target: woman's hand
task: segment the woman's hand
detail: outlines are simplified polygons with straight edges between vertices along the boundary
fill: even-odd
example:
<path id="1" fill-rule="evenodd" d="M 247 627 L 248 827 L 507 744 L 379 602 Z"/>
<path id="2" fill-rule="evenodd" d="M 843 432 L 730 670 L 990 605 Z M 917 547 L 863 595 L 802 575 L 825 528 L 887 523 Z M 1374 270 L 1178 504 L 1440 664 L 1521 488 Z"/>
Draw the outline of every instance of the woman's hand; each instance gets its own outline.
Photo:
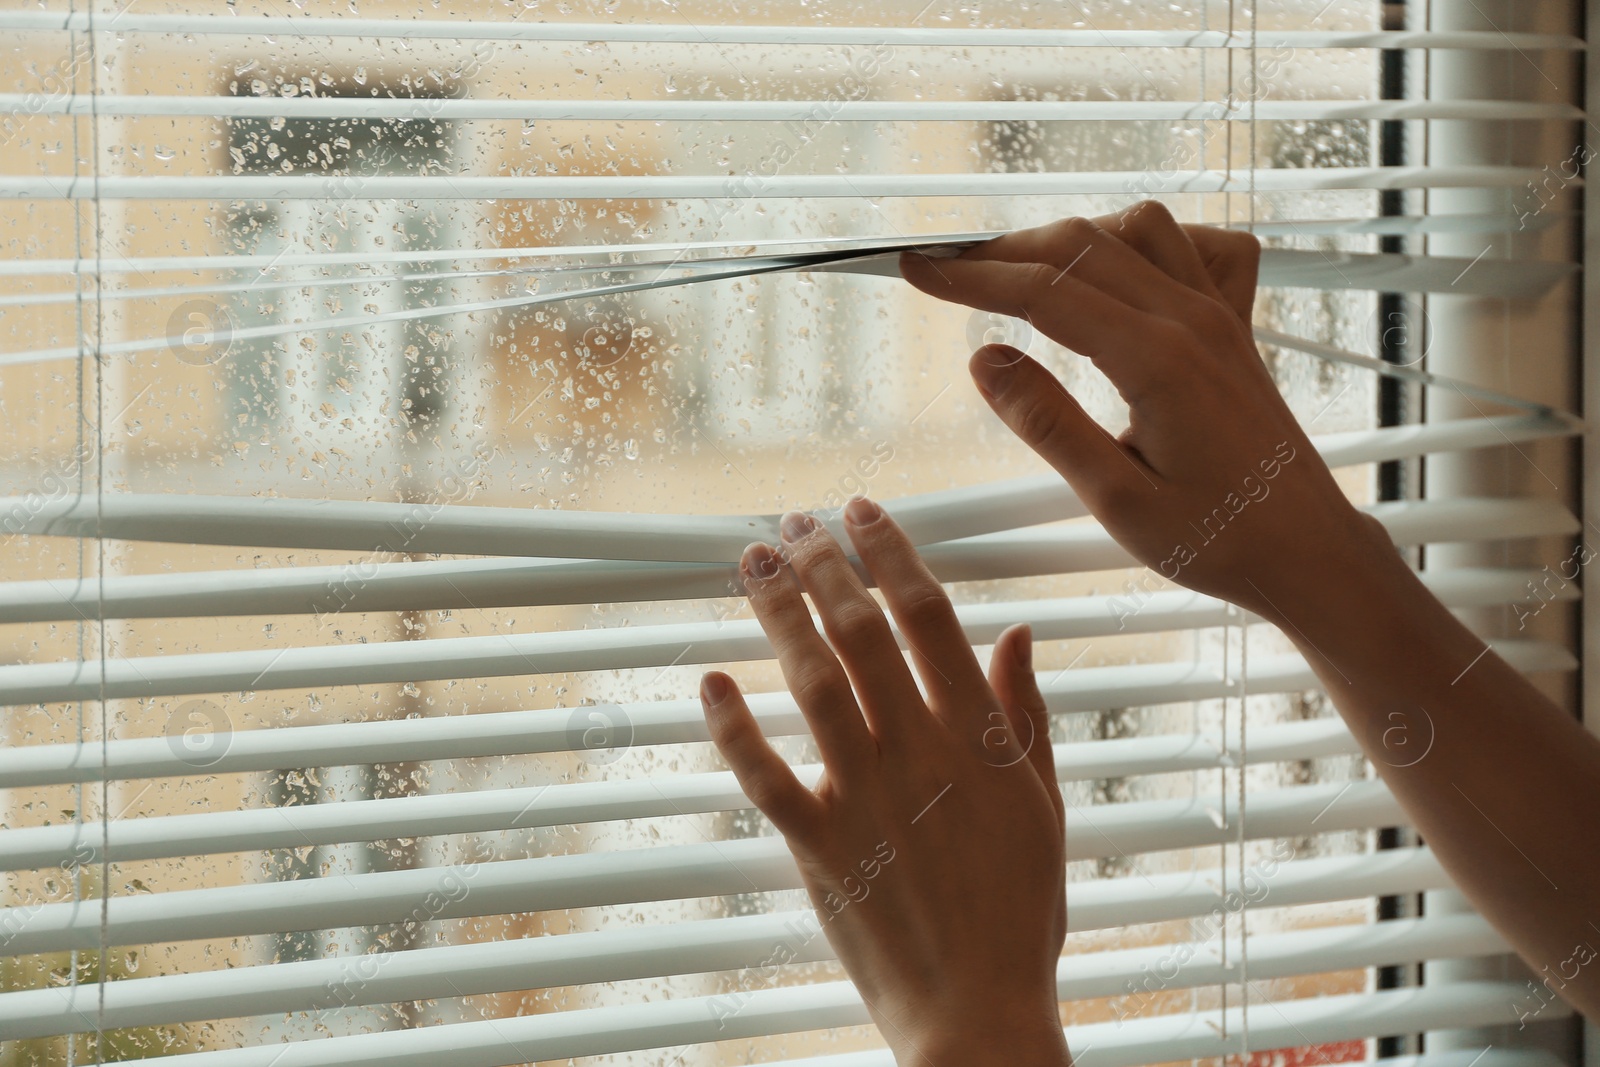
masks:
<path id="1" fill-rule="evenodd" d="M 978 386 L 1008 425 L 1062 474 L 1111 535 L 1145 564 L 1184 585 L 1231 600 L 1277 624 L 1300 649 L 1415 828 L 1461 889 L 1538 975 L 1561 974 L 1560 996 L 1600 1019 L 1600 966 L 1565 970 L 1593 954 L 1600 891 L 1600 742 L 1499 656 L 1425 588 L 1376 521 L 1351 506 L 1289 411 L 1256 352 L 1248 325 L 1259 251 L 1254 238 L 1201 227 L 1179 227 L 1161 206 L 1148 202 L 1100 220 L 1074 219 L 1001 237 L 947 260 L 902 256 L 902 274 L 923 291 L 981 309 L 1028 318 L 1035 328 L 1094 361 L 1131 407 L 1130 427 L 1116 439 L 1088 417 L 1050 372 L 1012 348 L 986 346 L 970 362 Z M 1392 748 L 1392 736 L 1414 740 L 1413 749 Z"/>
<path id="2" fill-rule="evenodd" d="M 1070 219 L 993 239 L 948 260 L 906 253 L 900 267 L 907 280 L 929 294 L 988 311 L 1025 318 L 1040 332 L 1088 358 L 1104 372 L 1130 406 L 1130 427 L 1116 438 L 1090 418 L 1050 371 L 1012 347 L 989 345 L 974 354 L 969 366 L 978 388 L 1007 425 L 1061 473 L 1109 533 L 1139 560 L 1171 580 L 1241 605 L 1272 621 L 1283 622 L 1282 606 L 1304 593 L 1314 571 L 1396 555 L 1382 526 L 1350 504 L 1283 400 L 1254 346 L 1249 323 L 1260 245 L 1250 234 L 1177 224 L 1161 204 L 1147 200 L 1113 216 Z"/>
<path id="3" fill-rule="evenodd" d="M 928 695 L 921 694 L 887 620 L 830 534 L 802 513 L 785 516 L 782 552 L 758 543 L 745 551 L 740 567 L 749 598 L 820 749 L 824 770 L 815 790 L 806 788 L 764 739 L 734 681 L 718 671 L 705 674 L 701 692 L 711 736 L 748 796 L 783 835 L 795 857 L 824 930 L 900 1063 L 949 1067 L 1070 1063 L 1057 1008 L 1055 969 L 1066 932 L 1064 806 L 1056 780 L 1044 704 L 1031 669 L 1031 633 L 1021 625 L 1001 635 L 986 679 L 945 595 L 897 524 L 872 501 L 856 499 L 844 511 L 849 536 L 887 601 Z M 818 633 L 801 591 L 810 592 L 827 638 Z"/>

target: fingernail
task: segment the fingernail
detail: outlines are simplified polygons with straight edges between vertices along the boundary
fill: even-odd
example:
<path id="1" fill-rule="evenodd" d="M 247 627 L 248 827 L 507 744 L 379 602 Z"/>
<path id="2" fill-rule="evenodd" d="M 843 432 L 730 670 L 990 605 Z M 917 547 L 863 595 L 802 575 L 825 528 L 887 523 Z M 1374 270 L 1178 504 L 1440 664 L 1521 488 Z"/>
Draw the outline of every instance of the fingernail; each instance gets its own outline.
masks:
<path id="1" fill-rule="evenodd" d="M 1014 346 L 1002 343 L 984 344 L 974 355 L 988 365 L 1003 369 L 1014 368 L 1027 356 L 1025 352 Z"/>
<path id="2" fill-rule="evenodd" d="M 1006 360 L 996 355 L 991 355 L 992 349 L 986 346 L 976 352 L 969 365 L 976 387 L 987 398 L 991 399 L 1004 388 L 1016 365 L 1015 361 Z"/>
<path id="3" fill-rule="evenodd" d="M 800 540 L 816 528 L 817 524 L 811 516 L 801 511 L 790 511 L 783 516 L 780 526 L 783 540 L 791 543 Z"/>
<path id="4" fill-rule="evenodd" d="M 846 518 L 853 526 L 862 527 L 869 525 L 877 521 L 882 515 L 881 508 L 873 501 L 866 497 L 854 497 L 846 503 L 845 512 Z"/>
<path id="5" fill-rule="evenodd" d="M 703 677 L 701 687 L 701 698 L 707 705 L 712 706 L 719 704 L 724 700 L 728 692 L 728 683 L 726 677 L 720 673 L 710 672 Z"/>
<path id="6" fill-rule="evenodd" d="M 773 549 L 764 543 L 756 542 L 746 548 L 743 560 L 744 569 L 753 577 L 759 579 L 770 579 L 778 573 L 779 563 L 777 556 Z"/>
<path id="7" fill-rule="evenodd" d="M 1015 660 L 1018 667 L 1023 670 L 1032 670 L 1032 647 L 1033 641 L 1031 627 L 1025 625 L 1022 629 L 1022 633 L 1014 647 Z"/>

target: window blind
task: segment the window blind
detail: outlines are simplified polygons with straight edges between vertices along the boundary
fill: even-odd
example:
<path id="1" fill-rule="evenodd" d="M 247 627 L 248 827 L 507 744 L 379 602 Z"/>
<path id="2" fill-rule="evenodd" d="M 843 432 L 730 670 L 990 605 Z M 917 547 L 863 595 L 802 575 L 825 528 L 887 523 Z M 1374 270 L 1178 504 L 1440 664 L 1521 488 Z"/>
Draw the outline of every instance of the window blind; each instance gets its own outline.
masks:
<path id="1" fill-rule="evenodd" d="M 1030 621 L 1068 818 L 1069 938 L 1057 972 L 1063 1026 L 1084 1067 L 1246 1057 L 1251 1065 L 1380 1061 L 1395 1067 L 1557 1067 L 1562 1058 L 1506 1040 L 1414 1043 L 1413 1036 L 1567 1017 L 1503 964 L 1508 945 L 1472 912 L 1414 906 L 1452 888 L 1288 641 L 1256 617 L 1144 571 L 970 392 L 963 361 L 985 339 L 1029 349 L 1113 431 L 1127 414 L 1097 371 L 1021 323 L 934 304 L 894 278 L 820 271 L 749 276 L 709 260 L 1015 228 L 1159 197 L 1183 220 L 1249 229 L 1265 241 L 1254 329 L 1273 377 L 1353 501 L 1380 519 L 1431 589 L 1512 664 L 1556 688 L 1574 677 L 1571 503 L 1534 477 L 1458 478 L 1463 469 L 1557 470 L 1580 424 L 1564 391 L 1575 358 L 1555 323 L 1574 308 L 1577 167 L 1567 155 L 1582 48 L 1565 5 L 1434 12 L 1427 3 L 944 5 L 493 4 L 492 8 L 168 3 L 156 10 L 90 1 L 1 10 L 0 163 L 4 578 L 0 582 L 0 869 L 0 1065 L 159 1059 L 185 1065 L 618 1063 L 854 1067 L 892 1063 L 808 906 L 790 855 L 711 749 L 693 687 L 707 665 L 735 672 L 763 729 L 809 783 L 818 757 L 735 579 L 738 553 L 798 506 L 837 530 L 844 500 L 870 492 L 904 525 L 949 591 L 980 657 L 1008 624 Z M 1432 722 L 1399 723 L 1382 759 L 1425 759 Z"/>

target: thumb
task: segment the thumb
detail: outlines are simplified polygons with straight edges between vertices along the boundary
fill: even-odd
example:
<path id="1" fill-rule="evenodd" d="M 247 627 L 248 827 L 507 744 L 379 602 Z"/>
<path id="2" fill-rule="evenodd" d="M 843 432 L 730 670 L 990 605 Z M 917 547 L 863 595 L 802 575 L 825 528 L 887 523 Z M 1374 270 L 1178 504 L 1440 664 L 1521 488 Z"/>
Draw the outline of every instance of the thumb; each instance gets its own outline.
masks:
<path id="1" fill-rule="evenodd" d="M 1032 666 L 1032 634 L 1030 625 L 1018 624 L 1007 628 L 996 641 L 990 664 L 989 681 L 1017 736 L 1028 746 L 1026 758 L 1048 789 L 1059 814 L 1064 810 L 1056 775 L 1053 749 L 1050 742 L 1048 712 Z"/>
<path id="2" fill-rule="evenodd" d="M 1117 441 L 1093 419 L 1050 371 L 1018 350 L 1007 345 L 987 345 L 975 351 L 968 364 L 976 386 L 994 410 L 1013 432 L 1057 470 L 1090 507 L 1138 471 L 1153 483 L 1156 479 L 1143 460 Z"/>

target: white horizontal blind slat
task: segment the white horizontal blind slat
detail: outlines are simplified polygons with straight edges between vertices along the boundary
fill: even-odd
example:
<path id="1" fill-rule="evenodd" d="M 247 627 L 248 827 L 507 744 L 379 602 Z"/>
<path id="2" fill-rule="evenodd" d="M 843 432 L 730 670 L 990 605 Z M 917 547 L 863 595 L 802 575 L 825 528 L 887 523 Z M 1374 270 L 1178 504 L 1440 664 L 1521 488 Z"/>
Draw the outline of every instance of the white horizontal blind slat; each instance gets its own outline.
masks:
<path id="1" fill-rule="evenodd" d="M 605 199 L 764 199 L 892 197 L 1050 196 L 1098 194 L 1236 193 L 1366 189 L 1523 188 L 1544 178 L 1546 172 L 1533 167 L 1465 165 L 1449 167 L 1338 167 L 1258 169 L 1252 173 L 1116 171 L 974 174 L 931 174 L 779 175 L 758 183 L 725 176 L 678 176 L 674 175 L 551 177 L 426 176 L 416 177 L 369 176 L 358 178 L 246 175 L 225 177 L 105 176 L 90 182 L 65 177 L 0 174 L 0 199 L 43 200 L 324 200 L 349 198 L 351 182 L 358 184 L 360 199 L 384 200 Z"/>
<path id="2" fill-rule="evenodd" d="M 205 543 L 473 554 L 477 553 L 643 559 L 722 561 L 718 553 L 738 553 L 751 538 L 778 538 L 779 515 L 713 516 L 554 511 L 450 505 L 137 495 L 116 496 L 94 505 L 48 487 L 38 498 L 0 498 L 0 528 L 6 532 L 83 537 L 93 527 L 119 539 L 222 538 Z M 917 545 L 1084 516 L 1088 512 L 1061 477 L 1049 473 L 882 501 Z M 1310 440 L 1325 463 L 1334 468 L 1574 434 L 1581 423 L 1549 413 L 1467 419 L 1317 435 Z M 817 516 L 837 539 L 847 538 L 839 516 L 827 510 Z M 647 524 L 660 547 L 646 545 L 638 530 Z M 112 576 L 104 583 L 109 590 L 131 579 Z M 267 541 L 243 541 L 244 532 Z"/>
<path id="3" fill-rule="evenodd" d="M 1138 47 L 1187 48 L 1450 48 L 1498 50 L 1534 49 L 1583 50 L 1582 38 L 1553 34 L 1471 32 L 1266 30 L 1240 35 L 1212 30 L 1064 30 L 1049 28 L 940 28 L 865 26 L 804 26 L 636 24 L 497 20 L 473 21 L 434 19 L 409 20 L 344 17 L 181 16 L 132 13 L 126 10 L 94 19 L 93 28 L 104 34 L 156 33 L 291 36 L 339 36 L 518 41 L 642 41 L 651 43 L 816 45 L 887 44 L 944 48 L 985 46 L 1121 48 Z M 92 27 L 88 13 L 0 12 L 0 29 L 85 32 Z"/>
<path id="4" fill-rule="evenodd" d="M 1264 286 L 1313 288 L 1318 290 L 1367 289 L 1401 292 L 1443 292 L 1523 298 L 1543 294 L 1576 271 L 1576 265 L 1545 261 L 1484 260 L 1474 263 L 1471 258 L 1437 255 L 1413 256 L 1396 253 L 1337 253 L 1282 249 L 1263 249 L 1259 282 Z"/>
<path id="5" fill-rule="evenodd" d="M 1566 1067 L 1563 1060 L 1544 1050 L 1512 1050 L 1490 1046 L 1407 1056 L 1381 1058 L 1370 1061 L 1374 1067 Z M 771 1067 L 895 1067 L 894 1060 L 885 1050 L 772 1061 Z"/>
<path id="6" fill-rule="evenodd" d="M 800 887 L 798 871 L 781 839 L 766 837 L 628 851 L 475 863 L 353 875 L 338 879 L 307 879 L 115 897 L 109 901 L 105 944 L 154 944 L 311 929 L 329 929 L 421 917 L 431 920 L 788 889 Z M 1205 916 L 1237 894 L 1236 907 L 1284 907 L 1446 888 L 1450 883 L 1431 851 L 1417 849 L 1283 862 L 1263 877 L 1267 895 L 1238 894 L 1236 873 L 1212 868 L 1074 884 L 1068 923 L 1073 932 Z M 96 947 L 101 934 L 99 913 L 68 902 L 0 909 L 1 950 L 10 955 Z"/>
<path id="7" fill-rule="evenodd" d="M 747 809 L 752 806 L 729 772 L 704 772 L 618 781 L 569 783 L 274 808 L 116 819 L 104 826 L 56 826 L 0 830 L 0 870 L 23 870 L 76 863 L 123 862 L 182 856 L 306 847 L 326 844 L 587 823 Z M 1339 721 L 1327 720 L 1262 727 L 1242 754 L 1218 734 L 1159 735 L 1053 746 L 1058 780 L 1063 782 L 1167 773 L 1359 753 L 1359 745 Z M 1110 821 L 1143 832 L 1193 805 L 1116 805 Z M 803 784 L 816 786 L 822 766 L 809 764 L 793 768 Z M 1084 813 L 1085 829 L 1100 822 Z M 1077 858 L 1091 858 L 1090 853 L 1075 851 Z"/>
<path id="8" fill-rule="evenodd" d="M 846 982 L 749 992 L 734 1011 L 725 998 L 708 997 L 429 1027 L 419 1030 L 335 1038 L 283 1048 L 273 1045 L 168 1057 L 171 1067 L 330 1067 L 355 1064 L 444 1065 L 451 1067 L 493 1067 L 522 1062 L 853 1025 L 871 1021 L 859 996 Z M 1514 982 L 1464 982 L 1447 987 L 1307 998 L 1256 1009 L 1267 1020 L 1251 1023 L 1251 1032 L 1261 1048 L 1335 1041 L 1400 1032 L 1470 1027 L 1517 1021 L 1517 999 L 1526 989 Z M 1242 1052 L 1242 1021 L 1239 1008 L 1069 1028 L 1066 1034 L 1076 1062 L 1088 1067 L 1130 1067 L 1140 1064 Z M 1569 1017 L 1572 1009 L 1555 1005 L 1550 1018 Z"/>
<path id="9" fill-rule="evenodd" d="M 1225 224 L 1224 228 L 1242 229 L 1262 237 L 1292 237 L 1366 234 L 1399 236 L 1443 233 L 1503 233 L 1514 230 L 1535 232 L 1559 224 L 1561 219 L 1571 214 L 1556 206 L 1551 206 L 1544 212 L 1516 217 L 1486 212 L 1469 212 L 1433 215 L 1415 215 L 1399 214 L 1366 218 L 1326 219 L 1262 219 Z"/>
<path id="10" fill-rule="evenodd" d="M 466 995 L 761 966 L 777 942 L 790 942 L 796 964 L 835 958 L 808 911 L 691 922 L 653 929 L 584 933 L 407 951 L 372 959 L 344 957 L 116 982 L 106 990 L 106 1022 L 109 1027 L 139 1026 Z M 1253 981 L 1338 970 L 1504 953 L 1505 941 L 1479 916 L 1456 916 L 1261 935 L 1250 943 Z M 1156 968 L 1175 971 L 1161 980 L 1162 990 L 1220 984 L 1232 970 L 1213 943 L 1200 942 L 1086 953 L 1064 957 L 1057 966 L 1057 994 L 1065 1000 L 1127 995 Z M 101 1007 L 89 989 L 72 987 L 0 995 L 0 1025 L 15 1038 L 64 1033 L 91 1020 Z"/>
<path id="11" fill-rule="evenodd" d="M 255 264 L 275 277 L 258 276 L 250 281 L 193 281 L 184 285 L 108 288 L 98 292 L 103 303 L 204 294 L 260 294 L 290 290 L 319 290 L 359 284 L 393 284 L 518 277 L 532 274 L 536 268 L 406 271 L 282 277 L 295 268 L 284 259 L 313 260 L 308 256 L 282 257 Z M 1508 229 L 1505 217 L 1479 214 L 1429 217 L 1403 216 L 1370 219 L 1285 221 L 1234 225 L 1260 236 L 1317 236 L 1362 234 L 1483 233 Z M 1382 252 L 1366 258 L 1395 267 L 1384 272 L 1381 281 L 1403 289 L 1414 279 L 1423 289 L 1437 290 L 1438 281 L 1410 267 L 1435 262 Z M 1304 253 L 1291 249 L 1265 249 L 1264 284 L 1290 286 L 1303 276 Z M 78 294 L 64 291 L 0 295 L 0 307 L 42 307 L 75 303 Z M 246 268 L 255 257 L 220 254 L 191 260 L 194 269 L 217 273 Z M 1537 282 L 1519 283 L 1547 287 L 1570 272 L 1570 266 L 1530 260 L 1522 265 L 1536 268 Z M 1544 229 L 1571 218 L 1567 213 L 1552 210 L 1516 221 L 1527 230 Z M 600 267 L 573 265 L 543 268 L 542 273 L 578 276 L 598 273 Z M 408 262 L 392 253 L 351 265 L 372 268 Z M 78 273 L 114 276 L 123 272 L 108 264 L 100 268 L 85 264 Z M 23 273 L 27 261 L 8 260 L 0 264 L 0 275 Z M 169 269 L 181 259 L 174 257 L 152 265 L 153 270 Z M 33 273 L 50 274 L 62 265 L 45 262 Z M 613 256 L 632 255 L 631 246 L 614 246 Z M 440 254 L 424 254 L 422 262 L 441 262 Z M 338 265 L 344 257 L 327 254 L 328 266 Z M 10 353 L 10 363 L 24 363 L 23 353 Z M 462 262 L 475 259 L 465 248 L 458 253 Z M 517 250 L 505 250 L 502 259 L 518 259 Z M 1364 288 L 1348 278 L 1339 288 Z M 1371 270 L 1363 272 L 1369 284 L 1377 285 Z M 1316 253 L 1325 260 L 1339 257 L 1326 253 Z"/>
<path id="12" fill-rule="evenodd" d="M 482 678 L 770 659 L 772 647 L 754 619 L 605 630 L 544 633 L 506 633 L 490 636 L 152 656 L 0 667 L 0 705 L 64 703 L 82 699 L 174 696 L 190 694 L 426 681 L 461 677 L 463 671 Z M 1099 605 L 1076 605 L 1039 624 L 1054 639 L 1122 633 L 1155 632 L 1204 622 L 1195 616 L 1177 619 L 1138 609 L 1137 602 L 1117 603 L 1114 597 Z M 990 644 L 1015 618 L 982 618 L 980 612 L 967 613 L 980 616 L 964 629 L 973 643 Z M 1229 616 L 1219 601 L 1212 622 L 1220 626 Z M 1199 594 L 1179 593 L 1156 602 L 1168 606 L 1174 597 L 1188 601 Z"/>
<path id="13" fill-rule="evenodd" d="M 9 532 L 82 538 L 94 530 L 107 539 L 263 547 L 677 562 L 730 563 L 751 540 L 777 537 L 778 516 L 701 517 L 594 512 L 581 513 L 456 505 L 272 499 L 129 493 L 94 497 L 0 497 L 0 518 Z M 1115 545 L 1095 523 L 1039 531 L 1016 529 L 1085 515 L 1085 508 L 1075 496 L 1041 476 L 992 487 L 979 486 L 932 495 L 906 509 L 906 521 L 919 547 L 949 555 L 1019 537 L 1052 537 L 1065 543 Z M 1405 501 L 1368 505 L 1363 508 L 1384 522 L 1398 543 L 1429 533 L 1439 521 L 1476 520 L 1489 531 L 1469 539 L 1484 540 L 1576 531 L 1560 525 L 1574 520 L 1550 501 L 1463 497 L 1458 500 Z M 998 518 L 964 514 L 964 509 L 985 503 L 998 505 Z M 842 517 L 832 512 L 819 517 L 843 537 Z M 896 514 L 896 501 L 884 506 Z"/>
<path id="14" fill-rule="evenodd" d="M 1575 264 L 1544 261 L 1495 260 L 1482 261 L 1461 257 L 1312 252 L 1290 249 L 1267 249 L 1262 252 L 1259 283 L 1264 286 L 1328 289 L 1372 289 L 1524 297 L 1541 295 L 1575 272 Z M 441 302 L 394 311 L 234 328 L 229 331 L 230 342 L 259 341 L 288 336 L 307 336 L 322 330 L 367 327 L 384 323 L 433 321 L 461 315 L 563 304 L 575 290 L 565 288 L 554 291 L 465 302 Z M 102 353 L 122 356 L 182 349 L 186 341 L 182 335 L 140 337 L 101 344 Z M 609 295 L 647 290 L 656 285 L 666 271 L 654 269 L 580 291 Z M 73 359 L 79 353 L 71 346 L 0 353 L 0 366 Z M 736 265 L 719 266 L 715 262 L 671 281 L 715 281 L 742 277 L 747 269 Z M 855 270 L 865 274 L 895 275 L 898 268 L 891 263 L 872 267 L 846 264 L 825 266 L 819 270 Z M 1300 349 L 1327 357 L 1331 347 Z M 1487 399 L 1501 399 L 1491 391 L 1481 391 Z M 1409 369 L 1395 366 L 1389 374 Z M 688 271 L 687 263 L 676 269 Z"/>
<path id="15" fill-rule="evenodd" d="M 0 497 L 0 522 L 11 533 L 86 537 L 92 529 L 119 539 L 265 547 L 350 549 L 363 551 L 522 556 L 674 562 L 727 562 L 753 540 L 778 540 L 781 514 L 713 516 L 690 514 L 586 512 L 449 504 L 217 497 L 182 494 L 124 494 L 95 499 L 62 494 L 49 501 Z M 917 545 L 1086 516 L 1087 508 L 1053 475 L 1039 475 L 883 501 Z M 455 473 L 442 488 L 453 492 L 476 474 L 477 464 Z M 836 537 L 846 538 L 842 517 L 836 512 L 818 516 Z"/>
<path id="16" fill-rule="evenodd" d="M 217 252 L 209 255 L 122 256 L 111 250 L 102 259 L 61 259 L 21 257 L 0 261 L 0 275 L 94 277 L 174 271 L 240 271 L 347 266 L 370 268 L 391 264 L 464 263 L 498 260 L 559 259 L 563 264 L 597 255 L 631 264 L 641 255 L 701 251 L 775 250 L 828 245 L 827 241 L 800 242 L 782 238 L 758 238 L 740 241 L 693 241 L 669 244 L 644 242 L 625 245 L 572 245 L 529 247 L 380 250 L 362 254 L 331 252 L 290 252 L 268 255 Z M 1302 217 L 1225 223 L 1225 228 L 1243 229 L 1262 235 L 1283 236 L 1343 234 L 1398 234 L 1503 232 L 1521 227 L 1532 229 L 1549 226 L 1571 214 L 1554 207 L 1525 219 L 1492 213 L 1468 213 L 1449 215 L 1406 215 L 1332 219 Z M 884 240 L 889 243 L 928 241 L 948 234 L 900 233 Z M 315 275 L 300 280 L 310 287 L 325 283 L 326 279 Z M 101 297 L 115 300 L 124 289 L 107 289 Z"/>
<path id="17" fill-rule="evenodd" d="M 64 96 L 42 100 L 29 94 L 0 93 L 0 114 L 29 115 L 338 118 L 380 119 L 665 122 L 778 122 L 804 120 L 822 111 L 833 121 L 892 122 L 919 121 L 1068 121 L 1375 120 L 1485 119 L 1500 121 L 1580 120 L 1584 112 L 1573 105 L 1486 100 L 1471 101 L 1268 100 L 1242 104 L 1192 101 L 752 100 L 526 100 L 380 97 L 297 97 L 101 95 L 91 99 Z"/>
<path id="18" fill-rule="evenodd" d="M 1204 628 L 1261 621 L 1252 614 L 1241 615 L 1223 600 L 1181 589 L 1154 591 L 1134 585 L 1118 594 L 963 605 L 957 615 L 974 643 L 987 644 L 1012 622 L 1027 621 L 1034 626 L 1037 640 L 1054 640 Z M 749 644 L 761 630 L 752 619 L 700 623 L 634 627 L 624 637 L 596 632 L 558 640 L 569 649 L 599 653 L 606 649 L 649 649 L 662 643 L 696 649 L 694 663 L 761 657 L 761 646 Z M 1424 583 L 1450 607 L 1475 607 L 1527 601 L 1573 600 L 1581 596 L 1578 587 L 1568 582 L 1546 592 L 1541 584 L 1546 575 L 1540 570 L 1488 569 L 1478 572 L 1424 576 Z M 410 601 L 409 607 L 489 606 L 527 602 L 513 594 L 473 598 L 460 585 L 464 574 L 458 569 L 445 579 L 461 597 L 460 604 Z M 503 580 L 517 572 L 488 568 L 482 576 Z M 348 609 L 357 605 L 330 601 L 321 604 L 321 610 Z"/>
<path id="19" fill-rule="evenodd" d="M 573 751 L 584 748 L 582 729 L 574 730 L 572 718 L 584 714 L 586 705 L 570 709 L 538 710 L 229 732 L 224 746 L 203 738 L 207 750 L 215 752 L 202 769 L 210 775 L 282 768 Z M 1186 662 L 1075 668 L 1040 680 L 1041 691 L 1052 712 L 1084 711 L 1306 689 L 1315 686 L 1315 676 L 1301 655 L 1258 658 L 1247 677 L 1231 682 L 1220 664 Z M 191 754 L 164 736 L 108 741 L 102 762 L 100 745 L 39 745 L 0 750 L 0 788 L 101 780 L 106 773 L 117 779 L 191 775 L 198 770 Z M 613 710 L 627 721 L 634 746 L 703 742 L 710 739 L 698 704 L 690 699 L 615 705 Z M 791 736 L 809 732 L 790 694 L 781 692 L 747 694 L 752 713 L 768 736 Z M 1573 661 L 1557 646 L 1526 642 L 1501 642 L 1496 648 L 1507 661 L 1525 671 L 1570 669 Z M 1564 589 L 1562 600 L 1577 595 Z"/>
<path id="20" fill-rule="evenodd" d="M 1364 368 L 1391 378 L 1454 390 L 1465 397 L 1497 404 L 1504 404 L 1543 415 L 1552 414 L 1560 418 L 1577 419 L 1568 413 L 1558 411 L 1548 405 L 1503 393 L 1498 390 L 1444 375 L 1436 374 L 1412 363 L 1389 362 L 1343 349 L 1337 346 L 1256 325 L 1252 332 L 1258 344 L 1265 344 L 1313 355 L 1328 361 Z"/>
<path id="21" fill-rule="evenodd" d="M 98 607 L 105 618 L 167 618 L 381 611 L 682 600 L 728 595 L 731 573 L 728 567 L 715 564 L 666 564 L 540 560 L 474 560 L 380 563 L 273 570 L 193 572 L 181 575 L 128 576 L 96 582 L 17 582 L 0 584 L 0 622 L 69 621 Z M 1527 577 L 1508 567 L 1496 585 L 1474 585 L 1472 605 L 1513 601 L 1527 590 Z M 1576 596 L 1565 587 L 1551 595 Z"/>

